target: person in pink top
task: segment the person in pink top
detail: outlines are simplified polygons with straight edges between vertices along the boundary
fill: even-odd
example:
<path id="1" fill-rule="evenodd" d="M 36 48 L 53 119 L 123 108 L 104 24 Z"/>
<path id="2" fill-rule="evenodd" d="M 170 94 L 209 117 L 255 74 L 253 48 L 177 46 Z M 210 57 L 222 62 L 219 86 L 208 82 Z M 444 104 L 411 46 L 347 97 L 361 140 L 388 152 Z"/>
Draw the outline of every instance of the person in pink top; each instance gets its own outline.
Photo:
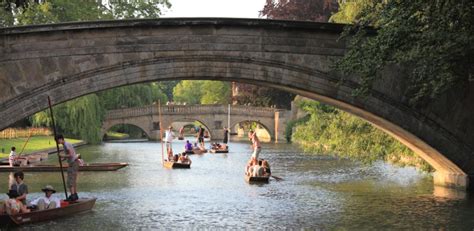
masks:
<path id="1" fill-rule="evenodd" d="M 258 160 L 258 157 L 261 151 L 261 145 L 259 140 L 257 136 L 255 131 L 251 131 L 252 133 L 250 137 L 250 139 L 252 143 L 253 150 L 252 157 L 253 159 Z"/>

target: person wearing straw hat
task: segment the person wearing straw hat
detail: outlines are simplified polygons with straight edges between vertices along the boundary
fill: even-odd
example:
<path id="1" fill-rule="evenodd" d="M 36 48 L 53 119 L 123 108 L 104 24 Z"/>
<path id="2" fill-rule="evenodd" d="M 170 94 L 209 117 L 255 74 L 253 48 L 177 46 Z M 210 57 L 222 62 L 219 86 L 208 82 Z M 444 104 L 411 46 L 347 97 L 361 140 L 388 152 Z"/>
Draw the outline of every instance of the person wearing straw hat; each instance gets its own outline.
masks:
<path id="1" fill-rule="evenodd" d="M 42 189 L 41 189 L 45 194 L 45 196 L 37 198 L 30 203 L 30 205 L 37 206 L 38 210 L 43 210 L 48 209 L 59 208 L 60 206 L 60 200 L 56 197 L 52 195 L 57 192 L 56 191 L 51 185 L 47 185 Z"/>

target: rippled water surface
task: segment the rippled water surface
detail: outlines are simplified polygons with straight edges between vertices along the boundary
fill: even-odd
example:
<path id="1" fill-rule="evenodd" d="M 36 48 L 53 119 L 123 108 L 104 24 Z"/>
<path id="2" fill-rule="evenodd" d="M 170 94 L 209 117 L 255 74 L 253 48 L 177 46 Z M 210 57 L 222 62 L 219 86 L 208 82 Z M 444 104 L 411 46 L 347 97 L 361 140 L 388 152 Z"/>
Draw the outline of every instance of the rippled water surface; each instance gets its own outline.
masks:
<path id="1" fill-rule="evenodd" d="M 83 172 L 79 174 L 79 197 L 98 197 L 93 211 L 72 217 L 20 227 L 19 230 L 50 230 L 64 228 L 76 230 L 95 230 L 206 229 L 340 229 L 358 230 L 377 229 L 412 229 L 470 230 L 474 229 L 474 199 L 450 199 L 434 196 L 431 175 L 420 173 L 411 168 L 400 168 L 382 163 L 367 167 L 351 161 L 304 154 L 291 144 L 265 144 L 260 157 L 270 160 L 273 174 L 285 180 L 279 181 L 273 179 L 266 185 L 249 185 L 243 179 L 243 169 L 250 155 L 249 143 L 231 143 L 230 154 L 209 154 L 191 156 L 193 163 L 191 169 L 166 169 L 161 166 L 161 144 L 152 142 L 138 143 L 109 143 L 98 146 L 87 146 L 78 148 L 86 162 L 129 162 L 129 166 L 114 172 Z M 30 199 L 40 195 L 40 188 L 46 184 L 51 184 L 57 189 L 63 189 L 59 173 L 25 173 L 25 180 L 30 189 Z M 8 174 L 1 173 L 1 187 L 7 190 Z M 184 142 L 176 142 L 175 147 L 183 146 Z M 63 197 L 63 193 L 56 194 Z"/>

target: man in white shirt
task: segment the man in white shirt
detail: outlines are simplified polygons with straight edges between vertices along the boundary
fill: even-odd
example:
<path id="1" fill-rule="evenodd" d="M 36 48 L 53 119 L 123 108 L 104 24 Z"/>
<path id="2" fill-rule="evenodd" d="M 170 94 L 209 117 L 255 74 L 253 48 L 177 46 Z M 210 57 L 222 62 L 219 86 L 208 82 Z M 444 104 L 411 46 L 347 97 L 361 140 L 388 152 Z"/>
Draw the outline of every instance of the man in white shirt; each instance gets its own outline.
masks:
<path id="1" fill-rule="evenodd" d="M 54 189 L 51 185 L 46 185 L 41 191 L 45 192 L 45 196 L 35 199 L 29 204 L 37 206 L 38 210 L 43 210 L 48 209 L 59 208 L 60 206 L 60 200 L 56 197 L 55 197 L 51 195 L 57 192 Z"/>
<path id="2" fill-rule="evenodd" d="M 168 156 L 173 155 L 172 146 L 172 142 L 174 138 L 175 140 L 175 135 L 173 131 L 172 130 L 172 126 L 169 126 L 168 130 L 166 130 L 165 136 L 165 140 L 166 148 Z M 169 160 L 171 160 L 170 157 Z"/>

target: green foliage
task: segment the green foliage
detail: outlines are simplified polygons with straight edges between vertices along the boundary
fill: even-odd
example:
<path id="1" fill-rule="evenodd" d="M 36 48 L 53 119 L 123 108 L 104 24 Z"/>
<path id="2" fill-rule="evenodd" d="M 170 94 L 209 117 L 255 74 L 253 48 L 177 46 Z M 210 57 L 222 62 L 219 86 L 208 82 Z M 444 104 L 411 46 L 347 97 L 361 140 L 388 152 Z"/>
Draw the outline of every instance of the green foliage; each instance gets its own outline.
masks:
<path id="1" fill-rule="evenodd" d="M 373 2 L 372 0 L 338 0 L 339 7 L 338 11 L 331 16 L 329 20 L 329 22 L 348 24 L 352 24 L 353 23 L 357 20 L 357 16 L 362 12 L 364 8 Z"/>
<path id="2" fill-rule="evenodd" d="M 161 13 L 161 6 L 168 8 L 172 7 L 168 0 L 147 0 L 135 1 L 131 0 L 119 1 L 109 0 L 105 6 L 109 9 L 114 19 L 122 19 L 145 18 L 158 18 Z"/>
<path id="3" fill-rule="evenodd" d="M 285 130 L 285 138 L 287 142 L 291 142 L 292 141 L 293 129 L 295 127 L 298 125 L 303 124 L 309 120 L 310 116 L 305 116 L 303 117 L 295 120 L 291 120 L 287 122 Z"/>
<path id="4" fill-rule="evenodd" d="M 292 137 L 293 141 L 302 145 L 305 151 L 324 154 L 331 154 L 340 157 L 354 159 L 369 164 L 377 160 L 385 160 L 389 157 L 394 158 L 409 157 L 415 160 L 414 163 L 418 164 L 424 162 L 405 146 L 394 139 L 382 131 L 374 127 L 361 119 L 329 106 L 313 101 L 304 100 L 299 103 L 299 107 L 309 113 L 309 120 L 296 126 Z M 428 166 L 425 162 L 424 166 Z"/>
<path id="5" fill-rule="evenodd" d="M 102 92 L 98 93 L 101 102 L 104 108 L 107 110 L 123 108 L 134 107 L 149 105 L 159 100 L 162 102 L 166 102 L 168 99 L 166 95 L 161 91 L 159 85 L 156 83 L 152 83 L 148 84 L 139 84 L 121 87 L 112 89 Z"/>
<path id="6" fill-rule="evenodd" d="M 278 108 L 290 108 L 291 102 L 295 96 L 294 94 L 271 88 L 254 85 L 241 83 L 235 83 L 238 90 L 238 94 L 233 97 L 236 102 L 241 105 L 246 105 L 266 107 L 275 106 Z"/>
<path id="7" fill-rule="evenodd" d="M 167 98 L 171 100 L 172 98 L 173 100 L 173 91 L 174 87 L 180 82 L 177 80 L 174 80 L 170 81 L 164 81 L 157 83 L 158 88 L 165 94 L 166 94 Z"/>
<path id="8" fill-rule="evenodd" d="M 0 14 L 0 26 L 6 26 L 19 25 L 42 24 L 77 21 L 107 20 L 114 19 L 154 18 L 158 18 L 163 7 L 167 8 L 172 7 L 168 0 L 155 0 L 133 1 L 98 1 L 55 0 L 41 1 L 15 1 L 24 3 L 16 6 L 12 1 L 3 1 L 0 6 L 3 6 L 3 10 Z"/>
<path id="9" fill-rule="evenodd" d="M 202 85 L 201 86 L 201 92 L 202 94 L 200 102 L 202 104 L 228 104 L 230 101 L 231 88 L 229 83 L 228 82 L 216 81 L 204 81 Z"/>
<path id="10" fill-rule="evenodd" d="M 197 81 L 183 80 L 185 81 L 181 81 L 174 87 L 173 92 L 173 99 L 176 103 L 177 102 L 185 103 L 189 105 L 198 104 L 200 103 L 201 95 L 202 95 L 201 90 L 201 86 L 203 81 Z"/>
<path id="11" fill-rule="evenodd" d="M 199 80 L 199 81 L 184 80 L 178 83 L 173 90 L 173 101 L 189 104 L 224 104 L 229 103 L 230 99 L 230 84 L 226 82 L 218 81 Z"/>
<path id="12" fill-rule="evenodd" d="M 55 106 L 53 109 L 55 121 L 58 133 L 62 133 L 66 136 L 80 138 L 91 144 L 100 143 L 102 137 L 99 136 L 102 123 L 105 112 L 101 106 L 97 95 L 92 94 Z M 37 113 L 31 117 L 33 126 L 46 126 L 51 127 L 52 125 L 49 109 L 42 112 Z"/>
<path id="13" fill-rule="evenodd" d="M 474 31 L 474 1 L 442 0 L 431 1 L 415 0 L 374 0 L 372 4 L 365 5 L 358 17 L 357 23 L 346 30 L 344 37 L 350 38 L 349 50 L 345 56 L 337 63 L 336 67 L 347 76 L 355 74 L 361 77 L 362 87 L 356 91 L 356 95 L 367 95 L 375 81 L 381 77 L 381 71 L 386 67 L 394 64 L 402 66 L 408 69 L 408 88 L 406 94 L 412 105 L 419 105 L 435 98 L 457 84 L 466 85 L 472 75 L 474 54 L 474 37 L 472 31 Z M 375 26 L 378 30 L 375 35 L 367 35 L 367 25 Z"/>

